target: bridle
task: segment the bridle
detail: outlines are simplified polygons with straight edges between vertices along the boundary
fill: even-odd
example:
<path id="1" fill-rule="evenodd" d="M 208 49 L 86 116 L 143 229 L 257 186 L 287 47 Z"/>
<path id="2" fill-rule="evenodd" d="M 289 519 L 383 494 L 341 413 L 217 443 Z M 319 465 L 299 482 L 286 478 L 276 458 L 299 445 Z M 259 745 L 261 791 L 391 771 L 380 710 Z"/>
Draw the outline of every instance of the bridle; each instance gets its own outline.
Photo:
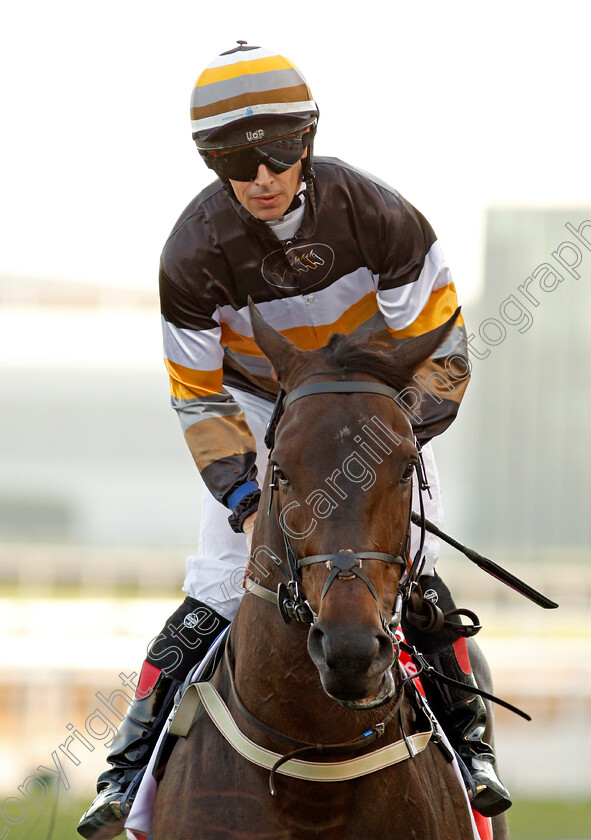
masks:
<path id="1" fill-rule="evenodd" d="M 282 521 L 282 510 L 280 506 L 278 518 L 282 532 L 289 569 L 289 582 L 279 584 L 277 592 L 277 604 L 282 617 L 287 624 L 293 619 L 304 623 L 313 624 L 318 619 L 303 591 L 301 568 L 323 563 L 331 571 L 325 582 L 321 596 L 321 604 L 335 580 L 357 578 L 364 583 L 377 603 L 383 628 L 394 640 L 394 632 L 401 619 L 403 603 L 407 598 L 412 584 L 418 576 L 423 562 L 423 552 L 425 536 L 425 519 L 422 492 L 429 489 L 426 478 L 420 447 L 415 440 L 420 459 L 415 466 L 418 479 L 420 506 L 420 545 L 403 584 L 399 585 L 393 615 L 389 620 L 384 616 L 376 589 L 363 569 L 363 560 L 376 560 L 404 568 L 408 567 L 408 556 L 382 552 L 357 552 L 346 548 L 334 553 L 297 557 Z M 370 382 L 342 381 L 323 381 L 302 386 L 288 393 L 280 389 L 266 433 L 265 443 L 269 449 L 269 459 L 272 466 L 272 476 L 267 513 L 270 513 L 275 492 L 279 487 L 273 455 L 277 427 L 287 408 L 296 400 L 313 395 L 338 393 L 342 394 L 361 393 L 382 395 L 399 404 L 399 392 L 384 384 Z M 246 583 L 247 588 L 265 598 L 271 600 L 259 591 L 264 588 L 256 584 Z M 408 513 L 407 546 L 408 551 L 412 505 L 411 497 Z"/>
<path id="2" fill-rule="evenodd" d="M 275 762 L 269 765 L 271 771 L 269 781 L 271 793 L 275 794 L 274 776 L 286 762 L 308 752 L 345 754 L 358 751 L 383 735 L 390 720 L 397 715 L 403 740 L 396 743 L 405 745 L 405 757 L 416 755 L 415 749 L 405 731 L 401 711 L 405 685 L 424 672 L 443 682 L 454 683 L 453 679 L 438 673 L 416 649 L 399 640 L 396 631 L 402 616 L 403 605 L 415 596 L 418 586 L 417 580 L 424 564 L 423 554 L 426 526 L 423 492 L 430 492 L 420 447 L 415 439 L 419 459 L 414 465 L 418 480 L 420 516 L 412 514 L 412 493 L 409 505 L 405 555 L 380 552 L 356 552 L 350 549 L 342 549 L 335 553 L 297 557 L 284 526 L 282 530 L 289 572 L 277 558 L 277 563 L 288 578 L 288 582 L 279 584 L 276 593 L 246 576 L 243 585 L 254 594 L 278 606 L 282 619 L 289 624 L 292 620 L 313 625 L 318 619 L 304 594 L 301 573 L 302 568 L 323 563 L 330 570 L 321 594 L 321 603 L 336 580 L 358 578 L 364 583 L 377 603 L 383 629 L 392 640 L 395 652 L 392 669 L 398 664 L 401 649 L 410 654 L 419 666 L 415 674 L 406 673 L 395 685 L 393 693 L 388 690 L 376 705 L 390 704 L 390 710 L 383 720 L 357 738 L 338 744 L 313 744 L 288 738 L 260 721 L 243 705 L 233 684 L 232 667 L 228 669 L 234 698 L 243 717 L 265 734 L 296 747 L 284 755 L 274 753 Z M 271 512 L 275 492 L 279 487 L 273 455 L 276 429 L 286 409 L 298 399 L 318 394 L 341 393 L 365 393 L 386 396 L 400 405 L 398 392 L 391 387 L 377 383 L 354 381 L 324 381 L 297 388 L 287 394 L 280 389 L 265 436 L 272 472 L 267 513 Z M 363 560 L 375 560 L 408 568 L 411 518 L 420 529 L 420 544 L 413 560 L 398 588 L 392 617 L 388 620 L 384 616 L 375 586 L 363 570 Z M 452 758 L 436 729 L 436 722 L 420 694 L 415 692 L 417 710 L 428 719 L 425 745 L 431 740 L 441 748 L 449 762 Z M 523 712 L 475 687 L 475 692 L 527 717 Z M 480 627 L 464 628 L 466 635 L 473 635 Z M 281 516 L 281 506 L 279 501 L 278 522 Z"/>

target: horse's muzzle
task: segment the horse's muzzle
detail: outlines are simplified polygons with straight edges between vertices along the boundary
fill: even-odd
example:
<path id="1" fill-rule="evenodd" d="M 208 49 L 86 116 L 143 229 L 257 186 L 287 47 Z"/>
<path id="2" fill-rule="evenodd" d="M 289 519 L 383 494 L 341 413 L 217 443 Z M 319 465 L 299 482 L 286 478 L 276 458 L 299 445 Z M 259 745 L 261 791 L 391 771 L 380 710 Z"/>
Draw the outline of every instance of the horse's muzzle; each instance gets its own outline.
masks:
<path id="1" fill-rule="evenodd" d="M 334 627 L 319 621 L 311 627 L 308 638 L 308 648 L 311 658 L 318 669 L 323 687 L 327 694 L 345 704 L 358 708 L 369 708 L 385 701 L 393 690 L 393 681 L 389 670 L 394 658 L 392 640 L 384 631 L 373 626 L 364 628 L 346 626 Z"/>

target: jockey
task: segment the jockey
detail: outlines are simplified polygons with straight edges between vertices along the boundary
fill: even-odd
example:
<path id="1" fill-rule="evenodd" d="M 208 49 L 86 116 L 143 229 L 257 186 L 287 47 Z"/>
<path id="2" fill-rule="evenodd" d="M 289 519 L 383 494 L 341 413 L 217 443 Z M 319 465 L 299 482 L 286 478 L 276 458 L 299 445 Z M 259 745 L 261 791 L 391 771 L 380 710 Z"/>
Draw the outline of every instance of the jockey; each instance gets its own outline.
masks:
<path id="1" fill-rule="evenodd" d="M 84 838 L 117 836 L 136 788 L 130 784 L 146 764 L 173 703 L 177 689 L 236 613 L 244 591 L 241 586 L 260 496 L 256 475 L 264 475 L 267 457 L 264 436 L 278 388 L 268 361 L 254 344 L 247 302 L 252 298 L 267 321 L 303 350 L 323 347 L 333 333 L 388 334 L 398 344 L 443 324 L 457 308 L 455 289 L 436 236 L 426 219 L 393 188 L 337 159 L 312 156 L 319 111 L 304 77 L 290 61 L 274 52 L 240 42 L 205 69 L 194 87 L 191 104 L 192 136 L 205 163 L 218 177 L 188 205 L 171 232 L 161 256 L 160 283 L 165 362 L 170 375 L 172 403 L 205 486 L 197 555 L 187 558 L 183 601 L 149 647 L 133 701 L 110 747 L 110 768 L 98 778 L 98 795 L 77 828 Z M 472 775 L 476 791 L 473 806 L 487 817 L 510 807 L 509 794 L 495 773 L 493 749 L 482 740 L 487 715 L 481 698 L 469 690 L 475 685 L 464 639 L 446 629 L 429 635 L 406 618 L 402 623 L 406 636 L 435 667 L 467 688 L 426 684 L 429 700 L 446 733 Z M 438 525 L 442 519 L 438 477 L 430 441 L 453 422 L 469 378 L 466 335 L 461 316 L 448 340 L 414 377 L 418 387 L 408 388 L 415 434 L 421 445 L 432 498 L 425 498 L 426 516 Z M 455 608 L 449 590 L 434 570 L 438 552 L 437 539 L 426 536 L 420 588 L 445 612 Z M 420 545 L 414 525 L 411 534 L 411 557 Z"/>

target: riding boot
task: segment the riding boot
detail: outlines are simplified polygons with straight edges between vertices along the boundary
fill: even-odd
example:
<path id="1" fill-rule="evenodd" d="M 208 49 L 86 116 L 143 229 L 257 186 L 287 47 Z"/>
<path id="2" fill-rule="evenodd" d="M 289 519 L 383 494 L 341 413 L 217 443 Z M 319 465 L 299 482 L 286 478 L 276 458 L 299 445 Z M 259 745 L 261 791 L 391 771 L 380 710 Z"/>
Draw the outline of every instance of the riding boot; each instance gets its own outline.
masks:
<path id="1" fill-rule="evenodd" d="M 127 815 L 122 808 L 122 801 L 135 777 L 146 766 L 164 723 L 172 707 L 176 692 L 180 684 L 179 680 L 169 677 L 146 661 L 143 666 L 136 694 L 113 740 L 107 761 L 112 766 L 99 776 L 97 784 L 98 795 L 80 820 L 77 830 L 84 838 L 91 838 L 97 835 L 103 840 L 118 836 L 123 830 L 123 822 Z M 151 689 L 144 688 L 147 676 L 157 678 Z M 147 692 L 146 696 L 137 696 L 142 692 Z"/>
<path id="2" fill-rule="evenodd" d="M 99 840 L 110 840 L 124 831 L 124 824 L 137 789 L 140 773 L 145 769 L 164 725 L 172 708 L 177 690 L 194 666 L 202 660 L 213 642 L 229 622 L 204 604 L 188 596 L 183 603 L 167 621 L 162 631 L 150 645 L 147 658 L 143 665 L 135 696 L 112 742 L 107 761 L 112 766 L 99 776 L 97 787 L 98 795 L 80 820 L 77 830 L 84 837 Z"/>
<path id="3" fill-rule="evenodd" d="M 429 702 L 451 744 L 465 764 L 472 778 L 476 793 L 471 803 L 478 812 L 487 817 L 492 817 L 508 809 L 512 805 L 509 793 L 496 774 L 493 748 L 482 740 L 487 720 L 487 711 L 482 697 L 469 690 L 477 686 L 471 669 L 465 639 L 459 639 L 452 645 L 436 653 L 425 654 L 428 663 L 439 672 L 463 684 L 465 688 L 440 682 L 434 679 L 422 681 Z"/>
<path id="4" fill-rule="evenodd" d="M 512 805 L 510 795 L 496 774 L 493 748 L 482 739 L 487 721 L 487 712 L 483 699 L 470 690 L 477 686 L 472 672 L 465 638 L 459 638 L 452 625 L 461 625 L 458 615 L 450 615 L 445 626 L 435 629 L 427 626 L 433 613 L 426 609 L 424 617 L 407 610 L 402 622 L 406 640 L 418 649 L 434 669 L 461 684 L 466 688 L 426 678 L 422 682 L 428 701 L 453 747 L 461 758 L 472 777 L 476 793 L 472 799 L 472 806 L 484 816 L 493 816 L 501 813 Z M 420 577 L 419 586 L 423 599 L 438 608 L 442 613 L 453 613 L 456 607 L 448 588 L 441 578 L 435 573 Z"/>

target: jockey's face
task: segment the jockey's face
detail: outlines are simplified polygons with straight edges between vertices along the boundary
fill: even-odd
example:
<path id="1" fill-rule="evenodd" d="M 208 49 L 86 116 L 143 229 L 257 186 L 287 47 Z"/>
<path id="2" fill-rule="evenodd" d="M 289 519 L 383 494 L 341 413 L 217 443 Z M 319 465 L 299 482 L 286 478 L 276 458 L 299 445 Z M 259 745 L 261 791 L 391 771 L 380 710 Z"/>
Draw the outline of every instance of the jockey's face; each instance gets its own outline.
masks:
<path id="1" fill-rule="evenodd" d="M 258 167 L 257 175 L 253 181 L 243 181 L 229 180 L 237 199 L 247 211 L 257 218 L 263 221 L 272 221 L 278 219 L 285 214 L 298 190 L 302 181 L 302 166 L 299 160 L 295 165 L 282 172 L 277 174 L 262 164 Z M 307 155 L 309 149 L 306 149 L 303 158 Z"/>

